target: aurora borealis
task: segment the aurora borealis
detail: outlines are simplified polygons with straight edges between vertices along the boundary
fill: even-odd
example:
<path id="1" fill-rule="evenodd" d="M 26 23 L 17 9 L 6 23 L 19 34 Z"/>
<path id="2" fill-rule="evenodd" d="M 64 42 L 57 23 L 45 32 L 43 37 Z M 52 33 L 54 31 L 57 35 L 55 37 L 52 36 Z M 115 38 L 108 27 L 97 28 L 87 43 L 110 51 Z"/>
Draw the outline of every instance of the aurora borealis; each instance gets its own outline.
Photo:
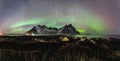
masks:
<path id="1" fill-rule="evenodd" d="M 85 33 L 96 34 L 120 34 L 120 17 L 119 19 L 120 15 L 120 1 L 118 0 L 0 0 L 0 32 L 7 34 L 10 33 L 15 33 L 19 34 L 23 33 L 31 28 L 35 25 L 42 24 L 40 25 L 45 25 L 49 27 L 55 27 L 59 28 L 67 24 L 72 24 L 77 30 L 77 31 Z"/>

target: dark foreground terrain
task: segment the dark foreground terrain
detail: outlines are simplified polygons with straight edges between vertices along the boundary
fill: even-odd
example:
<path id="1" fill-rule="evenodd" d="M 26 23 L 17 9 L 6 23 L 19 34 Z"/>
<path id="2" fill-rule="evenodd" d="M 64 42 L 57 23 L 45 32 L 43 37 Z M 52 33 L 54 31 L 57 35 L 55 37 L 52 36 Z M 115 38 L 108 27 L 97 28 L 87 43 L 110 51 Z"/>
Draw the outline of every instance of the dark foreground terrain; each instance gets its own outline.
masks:
<path id="1" fill-rule="evenodd" d="M 120 61 L 120 39 L 112 38 L 89 38 L 89 39 L 85 37 L 77 37 L 59 36 L 1 36 L 0 39 L 0 61 Z"/>

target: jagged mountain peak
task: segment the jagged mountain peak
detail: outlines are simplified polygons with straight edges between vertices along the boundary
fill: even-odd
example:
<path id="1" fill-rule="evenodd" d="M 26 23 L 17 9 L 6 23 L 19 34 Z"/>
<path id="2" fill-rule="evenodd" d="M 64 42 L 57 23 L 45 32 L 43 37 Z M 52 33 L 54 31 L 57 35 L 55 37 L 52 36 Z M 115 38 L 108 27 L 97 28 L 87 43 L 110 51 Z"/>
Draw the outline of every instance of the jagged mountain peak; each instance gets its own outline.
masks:
<path id="1" fill-rule="evenodd" d="M 58 29 L 59 28 L 52 27 L 48 27 L 45 25 L 37 25 L 33 27 L 33 28 L 28 31 L 30 34 L 44 35 L 49 35 L 47 34 L 51 35 L 55 34 L 53 35 L 74 35 L 79 34 L 81 33 L 77 32 L 74 26 L 71 25 L 73 24 L 69 24 L 64 26 L 63 27 Z"/>

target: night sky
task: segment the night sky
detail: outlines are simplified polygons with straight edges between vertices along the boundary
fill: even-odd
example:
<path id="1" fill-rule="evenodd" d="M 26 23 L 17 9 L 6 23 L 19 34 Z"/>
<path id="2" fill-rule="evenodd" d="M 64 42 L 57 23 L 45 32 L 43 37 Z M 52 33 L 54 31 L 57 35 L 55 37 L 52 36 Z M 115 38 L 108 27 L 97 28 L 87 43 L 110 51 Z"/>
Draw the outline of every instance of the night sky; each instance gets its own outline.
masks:
<path id="1" fill-rule="evenodd" d="M 9 33 L 13 34 L 17 33 L 19 34 L 23 33 L 31 28 L 35 25 L 41 24 L 42 25 L 46 25 L 49 27 L 55 27 L 59 28 L 62 27 L 67 24 L 73 24 L 77 31 L 85 33 L 96 34 L 120 34 L 120 0 L 0 0 L 0 33 L 9 34 Z"/>

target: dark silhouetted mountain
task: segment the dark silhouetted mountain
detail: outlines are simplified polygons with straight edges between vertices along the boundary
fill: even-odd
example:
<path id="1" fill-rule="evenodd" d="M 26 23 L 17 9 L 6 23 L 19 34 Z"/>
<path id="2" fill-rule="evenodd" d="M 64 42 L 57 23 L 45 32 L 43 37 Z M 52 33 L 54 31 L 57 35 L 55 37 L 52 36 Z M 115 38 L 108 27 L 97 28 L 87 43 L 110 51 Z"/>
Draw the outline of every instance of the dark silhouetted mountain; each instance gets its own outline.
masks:
<path id="1" fill-rule="evenodd" d="M 80 33 L 76 31 L 76 29 L 71 25 L 73 24 L 68 24 L 70 25 L 65 25 L 65 26 L 59 29 L 59 33 L 64 35 L 65 34 L 71 35 L 80 34 Z"/>
<path id="2" fill-rule="evenodd" d="M 76 31 L 76 29 L 71 25 L 73 24 L 68 24 L 70 25 L 66 25 L 59 29 L 54 27 L 48 27 L 44 25 L 39 25 L 35 26 L 31 29 L 28 31 L 26 32 L 30 33 L 30 35 L 34 34 L 35 35 L 75 35 L 80 34 L 80 33 Z"/>

